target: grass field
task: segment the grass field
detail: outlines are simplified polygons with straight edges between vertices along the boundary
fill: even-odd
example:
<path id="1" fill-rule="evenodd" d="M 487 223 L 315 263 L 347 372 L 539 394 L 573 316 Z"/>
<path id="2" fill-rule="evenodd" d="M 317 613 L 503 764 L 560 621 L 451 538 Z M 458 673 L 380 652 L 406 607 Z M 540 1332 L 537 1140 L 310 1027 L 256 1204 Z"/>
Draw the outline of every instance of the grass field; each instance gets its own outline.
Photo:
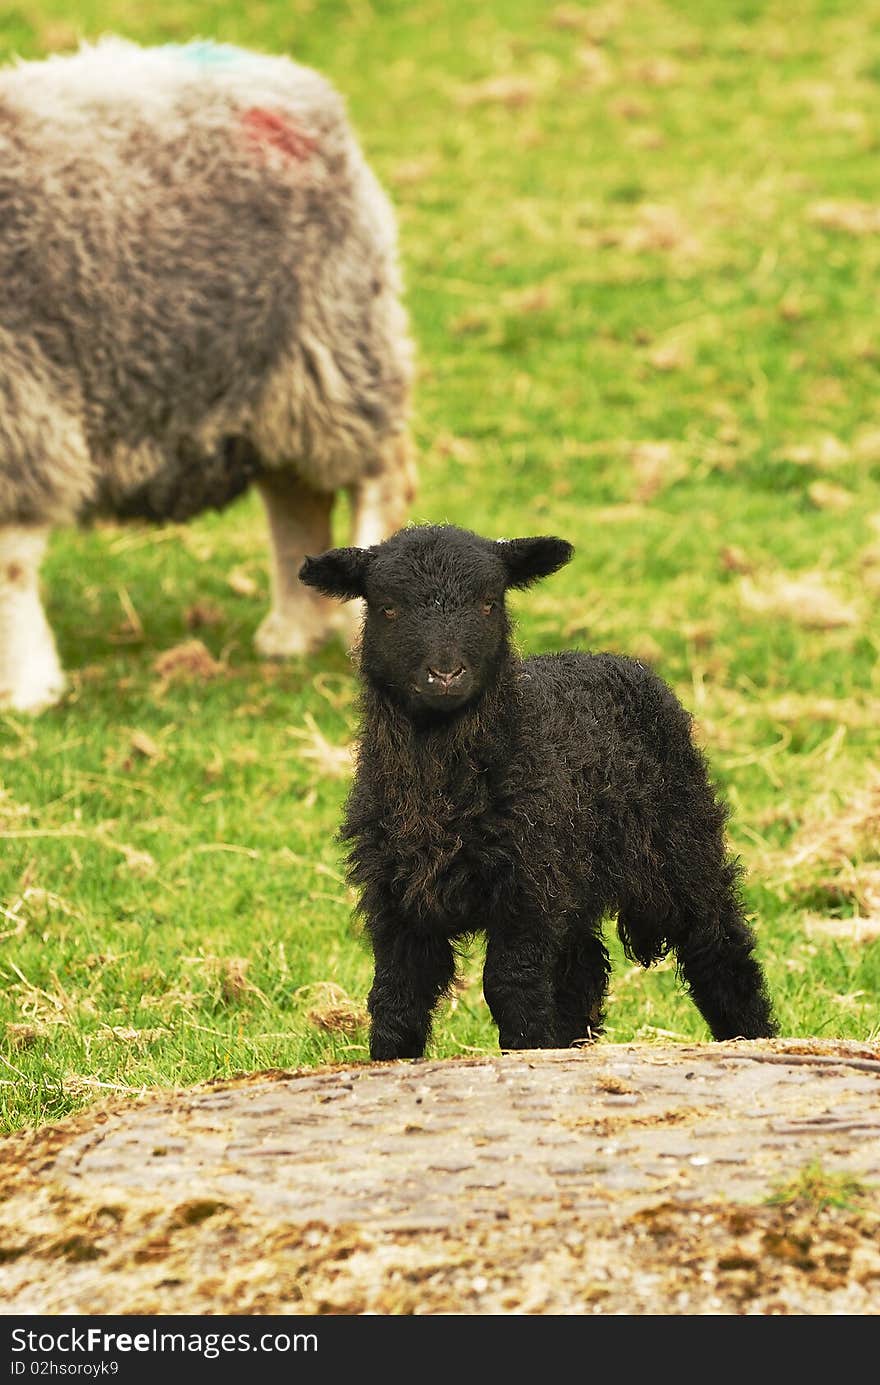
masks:
<path id="1" fill-rule="evenodd" d="M 0 14 L 1 56 L 35 56 L 111 30 L 148 43 L 202 35 L 292 55 L 323 70 L 345 94 L 368 156 L 397 204 L 409 306 L 420 359 L 415 425 L 422 472 L 415 519 L 460 522 L 493 536 L 555 531 L 576 543 L 575 562 L 516 605 L 522 649 L 617 648 L 651 661 L 693 711 L 715 778 L 732 805 L 731 844 L 747 866 L 747 891 L 784 1034 L 876 1038 L 880 1032 L 880 340 L 876 324 L 880 265 L 880 0 L 803 0 L 795 21 L 785 0 L 616 0 L 580 5 L 500 0 L 263 0 L 241 7 L 199 0 L 85 0 L 72 23 L 70 0 L 20 1 Z M 100 528 L 55 536 L 46 568 L 48 607 L 72 686 L 64 703 L 36 720 L 0 713 L 0 1118 L 5 1129 L 52 1120 L 99 1096 L 262 1068 L 366 1058 L 363 1004 L 371 974 L 334 837 L 348 780 L 355 711 L 353 670 L 341 645 L 281 668 L 260 665 L 250 647 L 268 595 L 263 519 L 255 497 L 183 529 Z M 628 965 L 616 943 L 607 1035 L 612 1041 L 706 1039 L 707 1031 L 667 965 L 647 973 Z M 479 947 L 465 961 L 463 988 L 438 1016 L 432 1053 L 493 1051 L 498 1041 L 481 996 Z M 155 661 L 185 640 L 202 639 L 214 662 L 163 676 Z"/>

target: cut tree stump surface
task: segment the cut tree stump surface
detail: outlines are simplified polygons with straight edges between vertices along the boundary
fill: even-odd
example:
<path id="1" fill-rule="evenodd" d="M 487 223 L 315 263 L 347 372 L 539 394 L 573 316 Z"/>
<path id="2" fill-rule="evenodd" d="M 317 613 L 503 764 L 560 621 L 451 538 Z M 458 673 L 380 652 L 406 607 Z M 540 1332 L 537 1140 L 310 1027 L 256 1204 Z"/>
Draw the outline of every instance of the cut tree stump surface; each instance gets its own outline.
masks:
<path id="1" fill-rule="evenodd" d="M 9 1137 L 0 1146 L 0 1299 L 5 1313 L 160 1314 L 232 1313 L 875 1314 L 880 1310 L 880 1044 L 781 1040 L 695 1045 L 618 1045 L 462 1059 L 262 1073 L 234 1081 L 103 1104 L 52 1127 Z M 822 1206 L 823 1185 L 834 1203 Z"/>

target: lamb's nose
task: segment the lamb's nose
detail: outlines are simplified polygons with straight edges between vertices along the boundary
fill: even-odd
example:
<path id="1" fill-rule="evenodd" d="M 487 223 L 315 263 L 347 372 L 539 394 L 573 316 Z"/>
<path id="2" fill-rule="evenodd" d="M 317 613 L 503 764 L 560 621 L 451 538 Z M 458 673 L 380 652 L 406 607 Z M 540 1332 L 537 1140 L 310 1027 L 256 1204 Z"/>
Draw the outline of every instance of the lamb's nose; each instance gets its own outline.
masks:
<path id="1" fill-rule="evenodd" d="M 428 666 L 428 681 L 440 684 L 444 693 L 455 687 L 461 680 L 465 672 L 464 666 L 461 665 L 452 671 L 441 671 Z"/>

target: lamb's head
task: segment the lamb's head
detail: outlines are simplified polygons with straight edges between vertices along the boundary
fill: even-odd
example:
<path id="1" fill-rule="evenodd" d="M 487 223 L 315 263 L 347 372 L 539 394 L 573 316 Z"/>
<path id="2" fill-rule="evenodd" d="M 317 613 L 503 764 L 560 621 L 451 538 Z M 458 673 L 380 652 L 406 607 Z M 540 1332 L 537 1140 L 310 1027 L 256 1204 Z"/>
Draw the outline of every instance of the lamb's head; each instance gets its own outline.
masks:
<path id="1" fill-rule="evenodd" d="M 372 548 L 338 548 L 304 561 L 299 579 L 328 595 L 346 599 L 364 598 L 366 609 L 361 655 L 362 676 L 416 715 L 448 715 L 473 702 L 504 669 L 511 631 L 504 600 L 508 588 L 524 588 L 561 567 L 572 556 L 572 545 L 556 537 L 536 537 L 494 541 L 452 526 L 411 526 Z"/>

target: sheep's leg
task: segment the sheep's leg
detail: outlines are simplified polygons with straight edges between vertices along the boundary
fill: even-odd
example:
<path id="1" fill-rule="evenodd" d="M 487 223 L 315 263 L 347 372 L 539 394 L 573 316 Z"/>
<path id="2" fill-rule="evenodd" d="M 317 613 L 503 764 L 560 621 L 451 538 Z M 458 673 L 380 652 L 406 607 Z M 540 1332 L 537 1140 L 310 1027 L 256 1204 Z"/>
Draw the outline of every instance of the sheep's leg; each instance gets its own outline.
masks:
<path id="1" fill-rule="evenodd" d="M 263 470 L 256 484 L 266 508 L 271 544 L 271 609 L 256 632 L 255 647 L 260 655 L 270 658 L 281 658 L 313 652 L 340 624 L 340 607 L 337 603 L 299 582 L 298 573 L 305 556 L 322 553 L 332 546 L 331 519 L 334 495 L 312 489 L 292 471 Z"/>
<path id="2" fill-rule="evenodd" d="M 373 926 L 371 930 L 375 960 L 375 975 L 368 1001 L 368 1009 L 371 1017 L 370 1054 L 373 1061 L 422 1057 L 426 1045 L 433 1011 L 440 997 L 452 982 L 455 972 L 454 955 L 449 941 L 443 938 L 414 935 L 397 926 L 381 932 Z"/>
<path id="3" fill-rule="evenodd" d="M 364 477 L 349 488 L 351 504 L 351 543 L 359 547 L 368 547 L 383 541 L 404 524 L 415 496 L 416 478 L 411 444 L 407 434 L 401 433 L 393 436 L 385 447 L 381 467 L 375 474 Z"/>
<path id="4" fill-rule="evenodd" d="M 576 920 L 571 926 L 556 961 L 554 979 L 558 1047 L 567 1047 L 576 1041 L 593 1038 L 603 1031 L 604 1003 L 610 970 L 608 954 L 601 937 L 597 936 L 594 923 Z"/>
<path id="5" fill-rule="evenodd" d="M 389 537 L 405 523 L 416 492 L 416 475 L 411 444 L 407 434 L 395 434 L 384 449 L 382 467 L 376 474 L 364 477 L 348 488 L 351 510 L 350 542 L 354 546 L 365 548 L 379 543 Z M 356 638 L 361 624 L 363 602 L 353 601 L 343 608 L 344 628 L 350 639 Z"/>
<path id="6" fill-rule="evenodd" d="M 48 539 L 47 528 L 0 527 L 0 705 L 19 711 L 36 712 L 58 700 L 63 693 L 65 682 L 52 634 L 41 603 L 39 588 L 39 569 Z"/>
<path id="7" fill-rule="evenodd" d="M 715 1039 L 771 1037 L 777 1030 L 763 970 L 755 955 L 756 937 L 742 909 L 739 894 L 740 867 L 726 853 L 721 812 L 707 795 L 702 812 L 694 811 L 686 824 L 669 819 L 665 841 L 656 844 L 657 873 L 642 880 L 640 896 L 623 901 L 619 914 L 619 931 L 628 954 L 647 966 L 671 949 L 675 956 L 679 975 Z M 701 768 L 695 785 L 707 793 Z"/>
<path id="8" fill-rule="evenodd" d="M 551 1048 L 557 1045 L 555 1004 L 552 983 L 553 956 L 548 947 L 547 934 L 540 924 L 535 928 L 489 934 L 483 980 L 484 995 L 498 1028 L 500 1049 Z"/>
<path id="9" fill-rule="evenodd" d="M 772 1037 L 777 1030 L 762 968 L 753 955 L 756 939 L 732 893 L 723 898 L 719 907 L 698 918 L 690 918 L 681 930 L 675 949 L 679 972 L 715 1040 Z"/>

